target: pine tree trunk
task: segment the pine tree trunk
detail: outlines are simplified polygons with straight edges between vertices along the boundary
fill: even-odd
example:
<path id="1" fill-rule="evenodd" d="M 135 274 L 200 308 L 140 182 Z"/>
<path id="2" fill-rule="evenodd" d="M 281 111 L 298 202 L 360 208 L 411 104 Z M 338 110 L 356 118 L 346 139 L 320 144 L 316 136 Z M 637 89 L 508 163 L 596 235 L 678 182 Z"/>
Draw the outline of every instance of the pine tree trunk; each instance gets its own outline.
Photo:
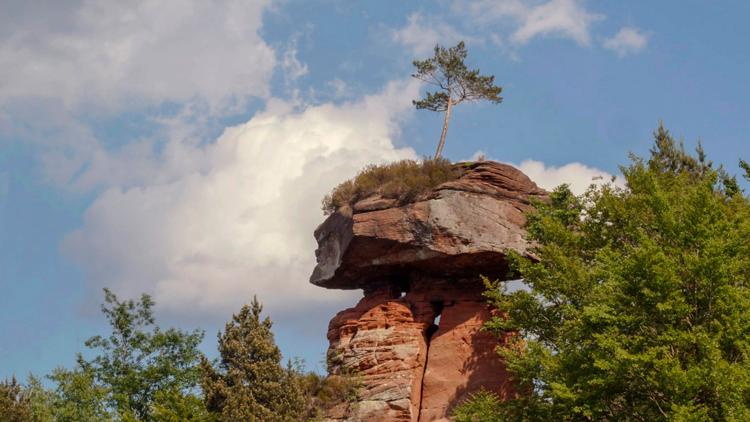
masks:
<path id="1" fill-rule="evenodd" d="M 449 91 L 447 106 L 445 113 L 444 122 L 441 135 L 440 141 L 436 151 L 434 159 L 436 160 L 440 158 L 444 147 L 448 129 L 449 122 L 451 115 L 452 107 L 453 105 L 451 96 Z"/>

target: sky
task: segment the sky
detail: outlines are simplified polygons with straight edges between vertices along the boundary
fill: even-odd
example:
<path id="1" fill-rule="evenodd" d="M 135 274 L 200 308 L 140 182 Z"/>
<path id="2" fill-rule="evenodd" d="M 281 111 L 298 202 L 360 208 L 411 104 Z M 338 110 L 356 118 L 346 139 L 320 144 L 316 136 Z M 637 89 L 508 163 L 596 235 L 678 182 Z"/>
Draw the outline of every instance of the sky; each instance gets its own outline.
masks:
<path id="1" fill-rule="evenodd" d="M 312 370 L 322 370 L 328 321 L 338 311 L 355 304 L 362 292 L 325 290 L 307 283 L 315 262 L 313 230 L 324 219 L 319 202 L 328 191 L 367 164 L 432 155 L 442 125 L 442 115 L 414 108 L 411 102 L 427 89 L 411 76 L 413 59 L 429 57 L 435 44 L 467 43 L 469 67 L 494 75 L 504 91 L 502 104 L 464 103 L 454 109 L 444 155 L 457 162 L 481 155 L 516 165 L 545 189 L 567 182 L 579 193 L 597 176 L 617 175 L 630 154 L 647 155 L 653 131 L 660 121 L 691 149 L 700 139 L 711 160 L 736 173 L 738 157 L 750 158 L 746 136 L 750 131 L 750 52 L 747 1 L 494 0 L 376 1 L 319 0 L 245 1 L 220 0 L 46 1 L 0 0 L 0 227 L 0 377 L 48 374 L 55 366 L 72 366 L 87 337 L 108 332 L 99 308 L 105 286 L 122 298 L 153 295 L 159 325 L 205 330 L 204 352 L 215 357 L 216 333 L 255 294 L 264 304 L 285 357 L 302 357 Z"/>

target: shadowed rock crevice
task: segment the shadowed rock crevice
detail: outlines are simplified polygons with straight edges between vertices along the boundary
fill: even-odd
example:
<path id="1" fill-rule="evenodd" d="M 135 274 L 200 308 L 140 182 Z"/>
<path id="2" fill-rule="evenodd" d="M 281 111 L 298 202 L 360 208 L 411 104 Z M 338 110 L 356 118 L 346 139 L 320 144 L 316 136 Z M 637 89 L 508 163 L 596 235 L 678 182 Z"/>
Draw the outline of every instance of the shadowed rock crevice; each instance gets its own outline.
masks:
<path id="1" fill-rule="evenodd" d="M 514 167 L 492 162 L 460 165 L 464 172 L 461 178 L 439 186 L 423 200 L 400 206 L 371 199 L 335 212 L 316 230 L 318 264 L 311 277 L 311 282 L 325 288 L 363 289 L 364 296 L 355 307 L 339 312 L 329 324 L 329 373 L 334 374 L 358 374 L 362 384 L 357 403 L 336 408 L 327 416 L 330 421 L 397 421 L 420 422 L 446 420 L 453 406 L 481 387 L 497 392 L 503 398 L 516 393 L 495 350 L 500 340 L 480 328 L 492 313 L 485 301 L 479 275 L 505 279 L 507 274 L 506 251 L 510 249 L 530 258 L 523 230 L 524 214 L 532 200 L 544 200 L 547 194 Z"/>

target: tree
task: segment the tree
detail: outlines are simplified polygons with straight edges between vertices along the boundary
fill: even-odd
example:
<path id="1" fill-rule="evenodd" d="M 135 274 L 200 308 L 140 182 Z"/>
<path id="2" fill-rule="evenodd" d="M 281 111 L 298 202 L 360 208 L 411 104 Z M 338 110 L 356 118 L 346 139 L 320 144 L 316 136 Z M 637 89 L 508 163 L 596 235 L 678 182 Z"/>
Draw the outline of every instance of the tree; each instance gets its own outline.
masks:
<path id="1" fill-rule="evenodd" d="M 201 354 L 197 348 L 203 337 L 202 331 L 186 332 L 172 328 L 164 330 L 155 325 L 153 310 L 154 303 L 148 295 L 142 295 L 139 301 L 121 301 L 109 290 L 105 289 L 105 303 L 101 307 L 113 331 L 108 337 L 96 336 L 86 340 L 86 346 L 99 352 L 89 361 L 79 354 L 74 369 L 57 368 L 47 378 L 54 383 L 54 388 L 46 389 L 38 378 L 30 376 L 26 388 L 14 380 L 0 384 L 0 420 L 44 422 L 157 421 L 211 421 L 216 420 L 207 411 L 198 390 Z"/>
<path id="2" fill-rule="evenodd" d="M 451 416 L 454 422 L 496 422 L 502 406 L 499 398 L 496 394 L 486 390 L 480 389 L 479 391 L 471 395 L 467 401 L 454 408 Z"/>
<path id="3" fill-rule="evenodd" d="M 25 388 L 13 377 L 9 380 L 3 380 L 0 384 L 0 420 L 10 422 L 28 422 L 32 421 L 32 412 L 30 398 Z"/>
<path id="4" fill-rule="evenodd" d="M 425 109 L 438 112 L 444 112 L 444 121 L 440 139 L 434 159 L 440 158 L 444 147 L 450 118 L 453 107 L 465 101 L 488 100 L 498 105 L 502 100 L 500 96 L 502 88 L 494 84 L 494 76 L 483 76 L 479 74 L 479 69 L 468 70 L 463 61 L 468 57 L 463 40 L 455 46 L 447 49 L 439 45 L 435 46 L 433 57 L 423 60 L 412 61 L 417 70 L 412 76 L 422 81 L 440 88 L 435 92 L 427 92 L 425 97 L 413 103 L 417 109 Z"/>
<path id="5" fill-rule="evenodd" d="M 36 388 L 39 393 L 39 397 L 43 399 L 35 411 L 35 417 L 43 411 L 52 416 L 45 420 L 60 422 L 78 422 L 113 421 L 115 416 L 108 405 L 109 387 L 96 383 L 96 374 L 92 367 L 71 369 L 57 368 L 48 378 L 56 384 L 56 388 L 50 392 L 45 392 L 37 382 Z"/>
<path id="6" fill-rule="evenodd" d="M 261 319 L 262 306 L 255 296 L 251 304 L 243 306 L 238 314 L 233 315 L 232 320 L 226 324 L 224 332 L 218 334 L 218 346 L 220 357 L 216 367 L 204 357 L 202 361 L 202 384 L 207 408 L 223 421 L 297 421 L 305 410 L 306 400 L 302 391 L 299 373 L 290 365 L 286 368 L 281 365 L 281 353 L 275 342 L 271 329 L 272 323 L 268 317 Z"/>
<path id="7" fill-rule="evenodd" d="M 40 379 L 32 375 L 29 375 L 25 389 L 29 398 L 29 402 L 32 414 L 32 420 L 35 422 L 63 422 L 63 419 L 59 418 L 56 419 L 53 410 L 52 398 L 54 397 L 53 392 L 44 387 Z"/>
<path id="8" fill-rule="evenodd" d="M 486 327 L 497 332 L 514 331 L 519 334 L 500 352 L 522 392 L 519 397 L 503 404 L 497 411 L 496 420 L 689 421 L 750 420 L 750 201 L 740 191 L 728 192 L 725 178 L 709 163 L 701 149 L 693 157 L 661 127 L 655 133 L 656 141 L 649 160 L 633 157 L 629 166 L 621 168 L 626 182 L 624 189 L 611 185 L 593 187 L 584 195 L 576 198 L 565 185 L 553 191 L 549 203 L 541 203 L 528 219 L 528 236 L 540 261 L 531 262 L 513 254 L 511 260 L 529 289 L 507 292 L 503 283 L 489 283 L 488 297 L 508 318 L 495 317 Z"/>
<path id="9" fill-rule="evenodd" d="M 109 289 L 105 289 L 105 302 L 101 308 L 112 330 L 108 337 L 96 336 L 87 340 L 84 345 L 98 352 L 93 359 L 87 360 L 79 353 L 76 367 L 71 370 L 59 367 L 48 377 L 57 386 L 50 392 L 46 392 L 37 384 L 39 409 L 47 408 L 55 421 L 105 421 L 204 420 L 205 409 L 197 396 L 200 373 L 199 365 L 201 354 L 197 348 L 203 337 L 202 331 L 186 332 L 172 328 L 164 330 L 155 325 L 153 310 L 154 303 L 148 295 L 143 294 L 138 302 L 131 300 L 121 301 Z M 171 419 L 165 415 L 176 415 L 177 419 Z"/>
<path id="10" fill-rule="evenodd" d="M 197 395 L 187 394 L 175 389 L 158 391 L 155 396 L 155 403 L 152 409 L 154 419 L 160 422 L 212 422 L 216 421 L 216 417 L 207 410 L 203 402 L 203 398 Z"/>
<path id="11" fill-rule="evenodd" d="M 153 311 L 154 301 L 145 293 L 137 303 L 132 300 L 120 301 L 114 293 L 105 288 L 105 303 L 101 308 L 112 329 L 112 333 L 106 338 L 99 336 L 92 337 L 85 342 L 86 346 L 101 351 L 91 362 L 78 355 L 78 364 L 80 371 L 93 374 L 97 386 L 107 389 L 107 403 L 122 417 L 131 417 L 141 421 L 153 420 L 152 410 L 157 401 L 157 394 L 167 391 L 187 395 L 193 394 L 198 386 L 200 375 L 199 363 L 202 355 L 197 348 L 204 336 L 201 331 L 186 332 L 172 328 L 164 330 L 155 325 Z"/>

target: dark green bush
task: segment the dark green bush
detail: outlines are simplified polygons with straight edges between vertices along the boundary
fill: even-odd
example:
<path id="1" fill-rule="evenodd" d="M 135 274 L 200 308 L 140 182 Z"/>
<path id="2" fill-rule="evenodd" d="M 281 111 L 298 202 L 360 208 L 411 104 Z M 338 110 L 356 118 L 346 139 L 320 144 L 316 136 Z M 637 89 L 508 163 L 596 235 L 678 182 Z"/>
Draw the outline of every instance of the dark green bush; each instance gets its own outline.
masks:
<path id="1" fill-rule="evenodd" d="M 502 419 L 501 399 L 495 394 L 483 389 L 481 389 L 470 396 L 469 399 L 458 405 L 452 412 L 452 417 L 455 422 L 494 422 Z"/>
<path id="2" fill-rule="evenodd" d="M 461 174 L 461 169 L 445 159 L 430 159 L 426 158 L 421 161 L 409 160 L 404 160 L 382 165 L 367 165 L 354 179 L 346 181 L 337 186 L 331 193 L 325 196 L 322 202 L 322 207 L 326 215 L 331 214 L 344 205 L 352 205 L 358 201 L 374 195 L 379 195 L 384 198 L 395 199 L 401 204 L 412 202 L 431 191 L 435 187 L 445 182 L 457 179 Z"/>

